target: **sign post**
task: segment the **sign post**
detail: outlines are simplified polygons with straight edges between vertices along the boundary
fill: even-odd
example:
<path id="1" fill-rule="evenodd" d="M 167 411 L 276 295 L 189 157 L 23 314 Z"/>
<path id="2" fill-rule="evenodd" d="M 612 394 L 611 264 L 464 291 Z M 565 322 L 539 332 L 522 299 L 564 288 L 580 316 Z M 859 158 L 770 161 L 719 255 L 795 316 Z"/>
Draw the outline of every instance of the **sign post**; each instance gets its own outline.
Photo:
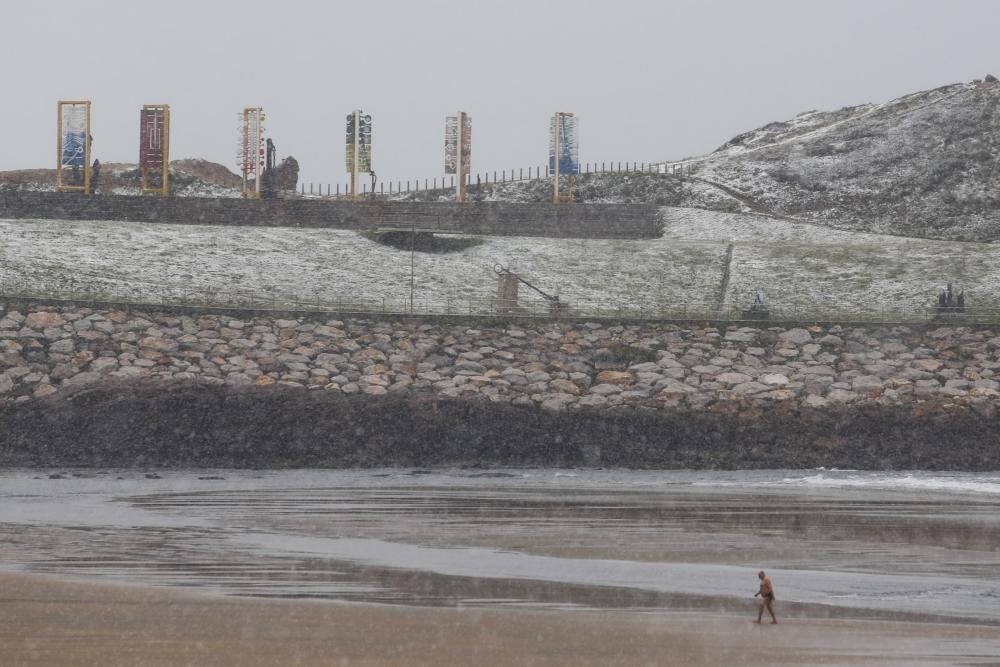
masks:
<path id="1" fill-rule="evenodd" d="M 57 104 L 57 154 L 56 187 L 57 192 L 78 191 L 90 195 L 91 167 L 91 101 L 66 101 L 60 100 Z M 67 167 L 77 174 L 82 167 L 83 173 L 82 183 L 64 184 L 64 171 Z"/>
<path id="2" fill-rule="evenodd" d="M 577 172 L 579 160 L 579 150 L 577 128 L 577 119 L 573 113 L 565 112 L 557 112 L 550 121 L 550 135 L 549 168 L 554 177 L 553 203 L 572 202 L 573 175 Z M 564 196 L 560 196 L 559 188 L 560 184 L 560 176 L 563 172 L 568 175 L 568 193 Z"/>
<path id="3" fill-rule="evenodd" d="M 471 170 L 471 116 L 463 112 L 459 112 L 455 115 L 446 117 L 445 140 L 445 174 L 456 174 L 456 202 L 464 202 L 466 191 L 466 179 Z"/>
<path id="4" fill-rule="evenodd" d="M 139 162 L 141 181 L 141 193 L 169 196 L 169 145 L 170 115 L 169 104 L 154 104 L 144 105 L 140 113 L 140 139 Z M 158 186 L 151 187 L 149 181 L 150 173 L 159 171 L 160 181 Z"/>
<path id="5" fill-rule="evenodd" d="M 371 144 L 372 140 L 372 116 L 360 110 L 356 110 L 347 116 L 346 139 L 346 169 L 351 176 L 350 187 L 352 201 L 358 201 L 357 185 L 359 172 L 372 172 Z"/>
<path id="6" fill-rule="evenodd" d="M 263 123 L 265 115 L 261 107 L 248 107 L 243 110 L 240 146 L 238 158 L 242 175 L 242 197 L 247 198 L 259 199 L 261 195 L 261 170 L 264 165 L 265 152 L 264 141 L 264 128 Z"/>

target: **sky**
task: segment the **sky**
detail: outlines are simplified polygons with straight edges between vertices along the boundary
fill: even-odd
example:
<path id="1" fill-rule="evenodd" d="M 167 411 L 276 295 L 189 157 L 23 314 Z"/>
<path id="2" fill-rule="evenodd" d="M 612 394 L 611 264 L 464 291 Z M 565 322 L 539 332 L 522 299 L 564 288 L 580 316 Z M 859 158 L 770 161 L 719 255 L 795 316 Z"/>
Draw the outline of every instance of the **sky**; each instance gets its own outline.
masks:
<path id="1" fill-rule="evenodd" d="M 8 0 L 3 3 L 3 103 L 0 109 L 5 138 L 0 170 L 56 166 L 56 103 L 60 98 L 93 100 L 94 156 L 105 162 L 137 161 L 139 108 L 147 103 L 171 104 L 171 158 L 205 158 L 236 169 L 239 112 L 246 106 L 264 107 L 266 134 L 276 142 L 279 157 L 293 155 L 300 163 L 300 181 L 320 183 L 344 183 L 344 118 L 357 107 L 373 114 L 373 166 L 383 181 L 442 176 L 445 115 L 461 110 L 473 116 L 472 172 L 543 166 L 547 158 L 549 119 L 554 111 L 573 111 L 579 119 L 580 161 L 666 161 L 709 152 L 739 133 L 810 110 L 886 101 L 910 93 L 1000 72 L 1000 3 L 993 0 L 502 0 L 376 0 L 360 2 L 286 0 L 48 1 Z"/>

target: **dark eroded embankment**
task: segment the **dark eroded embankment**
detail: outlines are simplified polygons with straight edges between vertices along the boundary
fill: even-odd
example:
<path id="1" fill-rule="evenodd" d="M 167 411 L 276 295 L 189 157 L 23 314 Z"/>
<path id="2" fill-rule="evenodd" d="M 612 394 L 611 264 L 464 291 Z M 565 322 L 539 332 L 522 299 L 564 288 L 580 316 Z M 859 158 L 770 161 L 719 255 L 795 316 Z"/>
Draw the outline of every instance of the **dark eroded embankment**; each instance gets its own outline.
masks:
<path id="1" fill-rule="evenodd" d="M 0 466 L 327 467 L 465 465 L 476 466 L 592 466 L 670 468 L 805 468 L 818 466 L 867 469 L 1000 470 L 999 419 L 960 406 L 903 408 L 874 405 L 823 409 L 777 406 L 768 409 L 724 403 L 707 410 L 648 411 L 638 408 L 616 411 L 584 409 L 555 412 L 476 400 L 356 396 L 274 387 L 257 388 L 183 383 L 132 382 L 98 386 L 0 408 Z"/>

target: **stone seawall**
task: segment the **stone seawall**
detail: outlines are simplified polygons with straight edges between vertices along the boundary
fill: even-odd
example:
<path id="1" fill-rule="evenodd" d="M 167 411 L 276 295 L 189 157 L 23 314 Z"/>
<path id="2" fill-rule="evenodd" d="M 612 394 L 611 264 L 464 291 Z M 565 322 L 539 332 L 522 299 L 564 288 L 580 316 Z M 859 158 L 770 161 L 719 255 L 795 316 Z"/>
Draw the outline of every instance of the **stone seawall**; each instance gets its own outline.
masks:
<path id="1" fill-rule="evenodd" d="M 487 464 L 512 463 L 714 467 L 773 467 L 815 465 L 999 469 L 1000 333 L 982 328 L 684 327 L 672 324 L 502 323 L 474 328 L 452 322 L 247 318 L 134 311 L 23 307 L 5 308 L 0 319 L 0 408 L 4 420 L 0 464 L 111 462 L 234 465 Z M 80 458 L 72 443 L 83 438 L 94 458 Z M 256 450 L 258 458 L 233 452 Z"/>
<path id="2" fill-rule="evenodd" d="M 661 235 L 662 229 L 658 206 L 643 204 L 579 204 L 567 205 L 483 202 L 465 204 L 397 201 L 356 202 L 295 199 L 251 200 L 223 198 L 172 197 L 168 198 L 108 195 L 86 196 L 76 193 L 33 192 L 0 190 L 0 218 L 21 218 L 125 221 L 182 224 L 307 227 L 369 231 L 380 230 L 405 230 L 486 235 L 621 239 L 654 238 Z"/>

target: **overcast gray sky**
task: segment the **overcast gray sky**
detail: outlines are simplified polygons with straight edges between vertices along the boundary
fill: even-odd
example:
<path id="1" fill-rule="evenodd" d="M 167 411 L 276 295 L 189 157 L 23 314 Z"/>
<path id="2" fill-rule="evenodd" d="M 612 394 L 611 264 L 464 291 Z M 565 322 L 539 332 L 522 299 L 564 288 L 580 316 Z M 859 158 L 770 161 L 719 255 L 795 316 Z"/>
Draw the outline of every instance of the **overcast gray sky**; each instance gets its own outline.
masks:
<path id="1" fill-rule="evenodd" d="M 8 0 L 2 6 L 4 150 L 0 151 L 0 169 L 55 166 L 55 104 L 58 99 L 91 99 L 94 103 L 94 155 L 104 161 L 137 161 L 139 106 L 163 101 L 172 105 L 172 158 L 201 157 L 235 167 L 237 114 L 245 105 L 265 107 L 267 134 L 276 141 L 280 156 L 295 155 L 305 182 L 344 182 L 343 131 L 345 113 L 360 107 L 374 114 L 374 167 L 383 179 L 431 178 L 443 172 L 444 116 L 461 109 L 473 116 L 473 171 L 542 165 L 546 159 L 548 119 L 553 111 L 574 111 L 580 118 L 581 161 L 674 159 L 710 151 L 737 133 L 808 110 L 884 101 L 912 92 L 1000 72 L 1000 2 L 993 0 L 602 0 L 499 0 L 375 0 L 364 2 L 165 0 L 36 1 Z"/>

